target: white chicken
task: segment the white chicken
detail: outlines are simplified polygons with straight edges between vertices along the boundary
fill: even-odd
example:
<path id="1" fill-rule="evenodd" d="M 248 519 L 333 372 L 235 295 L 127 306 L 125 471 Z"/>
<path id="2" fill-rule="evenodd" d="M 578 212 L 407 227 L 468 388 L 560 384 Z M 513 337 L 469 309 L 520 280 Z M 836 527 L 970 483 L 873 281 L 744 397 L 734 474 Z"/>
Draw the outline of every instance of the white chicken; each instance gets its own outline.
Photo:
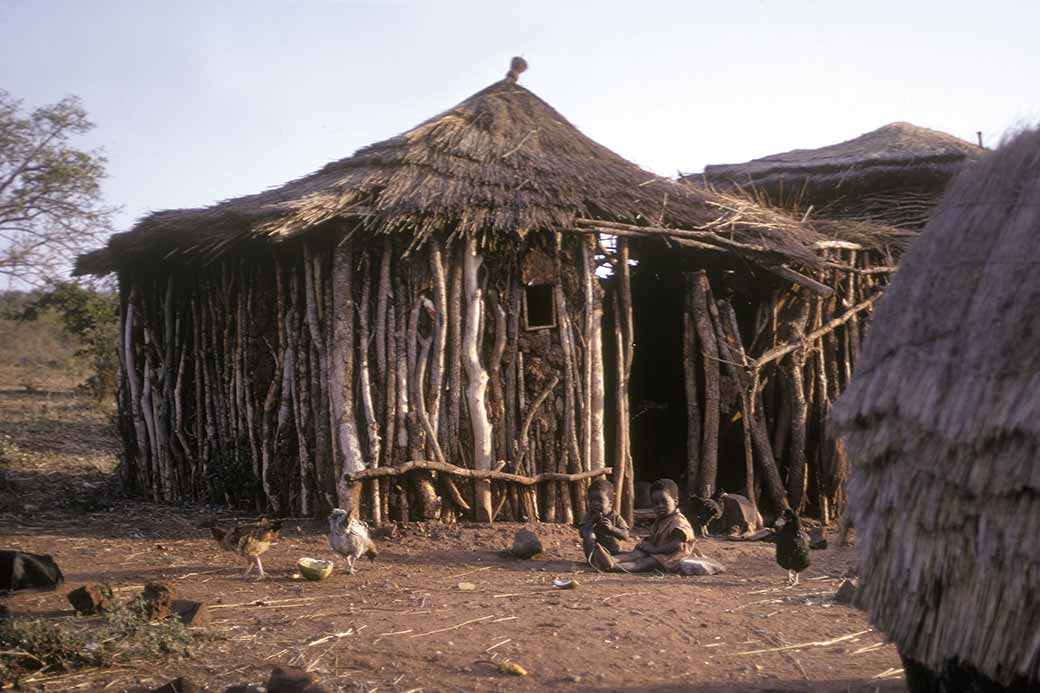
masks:
<path id="1" fill-rule="evenodd" d="M 350 517 L 348 512 L 342 509 L 335 508 L 329 516 L 329 530 L 328 539 L 330 547 L 345 558 L 349 574 L 354 574 L 354 564 L 360 557 L 365 556 L 374 561 L 377 555 L 377 549 L 369 534 L 367 525 L 358 519 Z"/>

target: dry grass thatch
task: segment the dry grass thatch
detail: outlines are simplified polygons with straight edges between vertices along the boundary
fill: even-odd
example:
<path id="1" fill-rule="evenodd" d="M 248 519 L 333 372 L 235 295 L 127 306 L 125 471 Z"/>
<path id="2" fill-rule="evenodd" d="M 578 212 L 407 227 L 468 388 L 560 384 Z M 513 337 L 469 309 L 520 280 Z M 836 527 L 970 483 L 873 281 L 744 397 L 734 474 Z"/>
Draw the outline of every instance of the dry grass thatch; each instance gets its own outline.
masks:
<path id="1" fill-rule="evenodd" d="M 687 176 L 684 180 L 709 184 L 723 190 L 739 189 L 758 200 L 793 208 L 805 209 L 812 206 L 816 217 L 869 222 L 908 229 L 918 229 L 924 226 L 932 209 L 937 205 L 948 182 L 966 162 L 977 160 L 985 150 L 951 135 L 898 121 L 845 142 L 811 150 L 797 150 L 773 155 L 741 164 L 706 166 L 704 173 Z"/>
<path id="2" fill-rule="evenodd" d="M 902 122 L 894 122 L 845 142 L 814 149 L 799 149 L 763 157 L 744 164 L 706 165 L 703 175 L 708 182 L 719 186 L 752 184 L 759 189 L 771 189 L 781 185 L 793 193 L 803 188 L 845 187 L 868 188 L 878 184 L 891 185 L 894 179 L 905 183 L 909 179 L 941 179 L 942 184 L 956 173 L 965 160 L 977 160 L 985 150 L 952 135 Z"/>
<path id="3" fill-rule="evenodd" d="M 1017 676 L 1040 682 L 1040 347 L 1040 272 L 1040 129 L 1021 133 L 958 177 L 919 239 L 912 246 L 878 308 L 858 371 L 835 410 L 834 419 L 844 431 L 854 470 L 849 483 L 849 497 L 859 535 L 865 598 L 872 620 L 894 639 L 904 653 L 938 672 L 948 660 L 956 659 L 1005 684 Z"/>
<path id="4" fill-rule="evenodd" d="M 319 171 L 263 193 L 229 200 L 207 208 L 158 212 L 143 218 L 131 231 L 113 236 L 107 248 L 80 257 L 77 274 L 103 274 L 134 261 L 175 256 L 212 258 L 245 239 L 285 240 L 333 220 L 347 220 L 363 233 L 407 233 L 417 244 L 430 234 L 478 234 L 486 248 L 516 239 L 531 231 L 574 227 L 577 218 L 697 229 L 705 225 L 736 240 L 754 242 L 799 263 L 811 265 L 817 261 L 811 244 L 820 237 L 795 219 L 742 202 L 739 209 L 716 193 L 655 176 L 589 139 L 540 98 L 515 82 L 511 76 L 486 88 L 439 115 L 398 136 L 360 149 L 354 156 L 328 164 Z"/>

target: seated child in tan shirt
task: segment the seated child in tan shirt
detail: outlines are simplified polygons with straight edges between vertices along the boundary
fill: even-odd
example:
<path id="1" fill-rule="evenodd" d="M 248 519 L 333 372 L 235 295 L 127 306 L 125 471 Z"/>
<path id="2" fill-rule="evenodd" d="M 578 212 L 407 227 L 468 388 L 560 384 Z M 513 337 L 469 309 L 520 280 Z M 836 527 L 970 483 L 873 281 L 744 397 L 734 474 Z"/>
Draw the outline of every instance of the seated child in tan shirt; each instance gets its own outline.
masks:
<path id="1" fill-rule="evenodd" d="M 629 527 L 623 518 L 613 510 L 614 487 L 608 480 L 598 479 L 590 485 L 587 496 L 588 511 L 583 521 L 579 526 L 579 532 L 582 539 L 583 554 L 588 560 L 597 545 L 602 546 L 611 555 L 621 553 L 620 540 L 627 540 L 629 536 Z"/>
<path id="2" fill-rule="evenodd" d="M 677 572 L 680 560 L 693 555 L 701 555 L 696 549 L 693 529 L 686 517 L 678 509 L 679 490 L 675 482 L 669 479 L 660 479 L 651 486 L 651 498 L 657 518 L 651 527 L 649 536 L 637 545 L 633 551 L 613 556 L 601 546 L 594 546 L 590 560 L 594 567 L 604 571 L 621 572 L 646 572 L 659 569 L 668 572 Z"/>

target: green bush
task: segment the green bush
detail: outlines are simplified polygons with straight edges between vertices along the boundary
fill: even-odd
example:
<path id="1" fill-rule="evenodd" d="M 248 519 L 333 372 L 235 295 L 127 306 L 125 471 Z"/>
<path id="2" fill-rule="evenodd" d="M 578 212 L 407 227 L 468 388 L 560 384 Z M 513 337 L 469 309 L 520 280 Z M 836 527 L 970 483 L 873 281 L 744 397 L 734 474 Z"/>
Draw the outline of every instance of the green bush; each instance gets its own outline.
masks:
<path id="1" fill-rule="evenodd" d="M 18 314 L 18 318 L 24 321 L 44 321 L 48 314 L 58 315 L 65 334 L 79 342 L 74 355 L 85 362 L 91 374 L 83 386 L 99 400 L 115 393 L 119 369 L 117 345 L 119 336 L 119 298 L 114 292 L 91 289 L 72 282 L 56 282 L 30 300 Z"/>
<path id="2" fill-rule="evenodd" d="M 127 602 L 118 602 L 111 611 L 105 613 L 99 626 L 96 617 L 79 617 L 55 621 L 40 619 L 16 619 L 0 624 L 0 686 L 15 682 L 26 673 L 43 669 L 68 670 L 86 666 L 105 666 L 118 658 L 122 662 L 135 659 L 153 659 L 170 655 L 190 656 L 190 647 L 194 635 L 176 616 L 156 621 L 151 620 L 142 595 Z"/>

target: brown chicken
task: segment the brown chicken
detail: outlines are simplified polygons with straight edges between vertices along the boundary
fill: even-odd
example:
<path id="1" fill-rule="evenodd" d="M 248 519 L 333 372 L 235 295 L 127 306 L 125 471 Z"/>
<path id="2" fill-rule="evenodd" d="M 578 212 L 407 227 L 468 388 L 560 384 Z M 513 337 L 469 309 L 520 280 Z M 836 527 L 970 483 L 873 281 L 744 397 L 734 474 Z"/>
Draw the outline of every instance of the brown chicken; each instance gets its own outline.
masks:
<path id="1" fill-rule="evenodd" d="M 241 523 L 229 529 L 224 529 L 215 526 L 211 528 L 214 539 L 227 551 L 234 552 L 245 558 L 250 562 L 245 574 L 247 577 L 256 567 L 258 574 L 258 579 L 263 579 L 265 575 L 261 561 L 260 556 L 268 550 L 280 531 L 282 523 L 279 519 L 271 523 L 266 517 L 261 517 L 258 521 L 250 523 Z"/>

